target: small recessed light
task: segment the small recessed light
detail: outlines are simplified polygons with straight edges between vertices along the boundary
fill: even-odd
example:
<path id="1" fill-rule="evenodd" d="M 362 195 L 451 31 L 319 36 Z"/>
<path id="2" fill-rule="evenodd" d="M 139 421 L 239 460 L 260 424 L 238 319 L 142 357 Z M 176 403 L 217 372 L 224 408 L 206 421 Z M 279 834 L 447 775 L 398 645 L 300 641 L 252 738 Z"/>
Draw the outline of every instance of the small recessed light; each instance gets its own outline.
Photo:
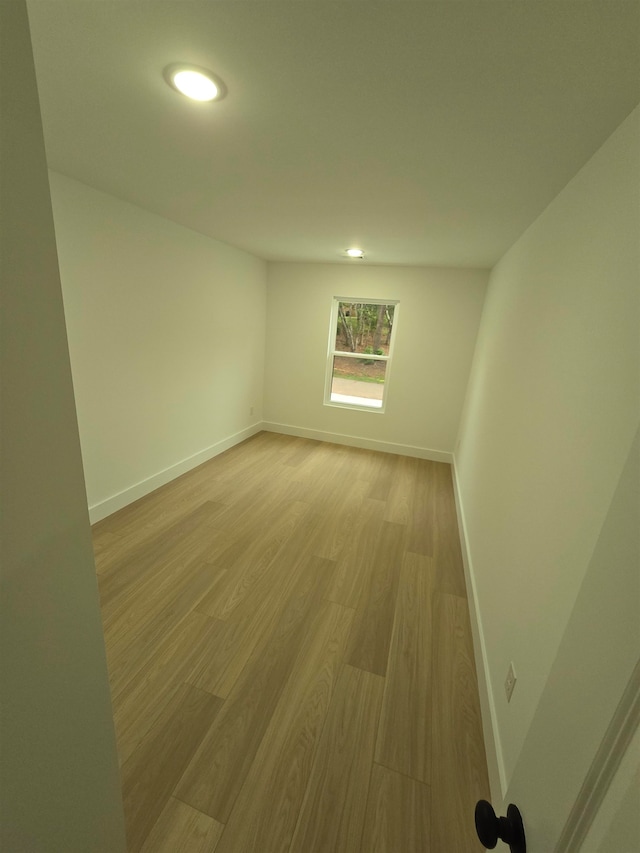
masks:
<path id="1" fill-rule="evenodd" d="M 357 248 L 350 248 L 345 251 L 348 257 L 354 258 L 358 258 L 362 259 L 364 256 L 364 250 Z"/>
<path id="2" fill-rule="evenodd" d="M 207 69 L 192 65 L 182 64 L 174 64 L 164 68 L 164 77 L 168 84 L 177 91 L 193 100 L 202 101 L 220 100 L 226 93 L 226 89 L 222 81 L 215 75 Z"/>

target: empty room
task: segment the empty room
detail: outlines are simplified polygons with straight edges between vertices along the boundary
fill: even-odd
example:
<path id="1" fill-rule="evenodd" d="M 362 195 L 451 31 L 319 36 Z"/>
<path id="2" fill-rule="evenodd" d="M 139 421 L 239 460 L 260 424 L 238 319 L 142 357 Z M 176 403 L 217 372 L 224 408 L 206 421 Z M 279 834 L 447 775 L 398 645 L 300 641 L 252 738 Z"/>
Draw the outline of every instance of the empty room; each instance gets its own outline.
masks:
<path id="1" fill-rule="evenodd" d="M 519 853 L 639 853 L 640 836 L 640 4 L 626 0 L 376 2 L 295 0 L 2 0 L 1 9 L 2 514 L 0 848 L 11 853 L 461 853 L 495 848 Z"/>

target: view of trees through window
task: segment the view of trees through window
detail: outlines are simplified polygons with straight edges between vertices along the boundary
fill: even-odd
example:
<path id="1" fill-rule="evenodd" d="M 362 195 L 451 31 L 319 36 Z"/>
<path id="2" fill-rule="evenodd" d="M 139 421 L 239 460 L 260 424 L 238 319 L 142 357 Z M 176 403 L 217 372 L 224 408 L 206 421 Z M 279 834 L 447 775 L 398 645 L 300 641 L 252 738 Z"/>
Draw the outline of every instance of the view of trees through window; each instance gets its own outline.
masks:
<path id="1" fill-rule="evenodd" d="M 337 301 L 337 312 L 334 305 L 335 341 L 332 357 L 331 401 L 374 408 L 382 408 L 384 391 L 393 326 L 395 304 Z"/>

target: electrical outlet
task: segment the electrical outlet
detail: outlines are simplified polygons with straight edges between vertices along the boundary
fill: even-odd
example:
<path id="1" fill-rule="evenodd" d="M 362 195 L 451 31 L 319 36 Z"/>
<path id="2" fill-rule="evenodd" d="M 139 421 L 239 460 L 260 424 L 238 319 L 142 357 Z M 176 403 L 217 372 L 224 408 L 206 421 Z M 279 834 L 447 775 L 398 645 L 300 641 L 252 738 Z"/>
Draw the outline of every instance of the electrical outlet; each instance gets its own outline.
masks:
<path id="1" fill-rule="evenodd" d="M 511 662 L 509 668 L 506 679 L 504 684 L 507 702 L 510 702 L 517 679 L 516 676 L 514 667 L 513 662 Z"/>

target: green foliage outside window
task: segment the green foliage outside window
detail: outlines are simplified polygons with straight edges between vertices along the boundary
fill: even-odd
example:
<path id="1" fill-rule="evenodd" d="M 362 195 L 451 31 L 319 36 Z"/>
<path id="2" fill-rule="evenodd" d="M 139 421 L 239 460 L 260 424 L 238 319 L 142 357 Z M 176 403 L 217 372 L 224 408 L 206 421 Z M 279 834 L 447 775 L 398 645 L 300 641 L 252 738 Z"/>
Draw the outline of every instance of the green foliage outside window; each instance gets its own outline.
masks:
<path id="1" fill-rule="evenodd" d="M 370 303 L 341 303 L 339 305 L 336 333 L 336 349 L 345 352 L 355 352 L 367 354 L 388 355 L 388 351 L 393 323 L 394 305 L 390 305 Z"/>

